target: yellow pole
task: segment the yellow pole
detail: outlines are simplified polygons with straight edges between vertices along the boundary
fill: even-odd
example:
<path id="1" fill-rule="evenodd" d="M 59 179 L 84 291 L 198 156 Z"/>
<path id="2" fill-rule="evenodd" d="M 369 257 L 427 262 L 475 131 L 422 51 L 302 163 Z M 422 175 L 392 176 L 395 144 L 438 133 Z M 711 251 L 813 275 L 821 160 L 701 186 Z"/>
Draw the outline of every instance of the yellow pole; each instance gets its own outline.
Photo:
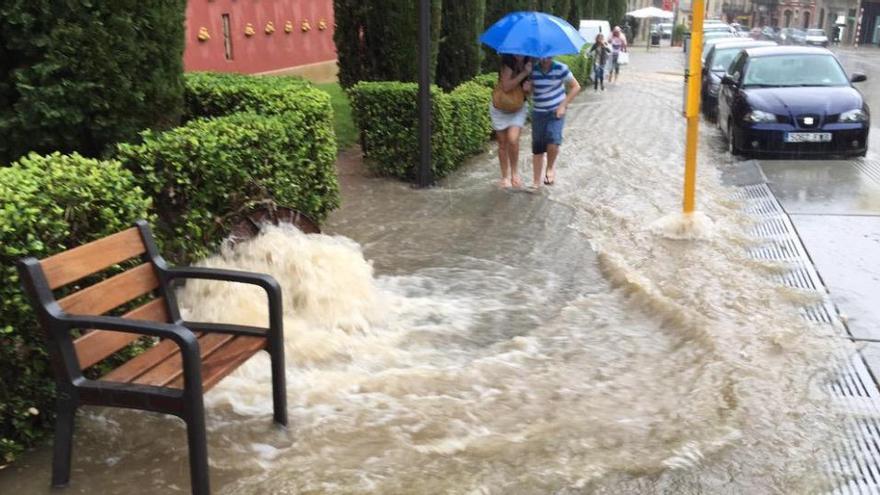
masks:
<path id="1" fill-rule="evenodd" d="M 686 74 L 687 86 L 687 98 L 685 112 L 687 123 L 687 130 L 685 160 L 685 173 L 683 211 L 686 215 L 695 211 L 695 197 L 697 153 L 701 83 L 702 70 L 701 57 L 703 38 L 703 20 L 705 13 L 705 5 L 704 0 L 693 0 L 693 22 L 691 28 L 691 37 L 689 51 L 689 68 Z"/>

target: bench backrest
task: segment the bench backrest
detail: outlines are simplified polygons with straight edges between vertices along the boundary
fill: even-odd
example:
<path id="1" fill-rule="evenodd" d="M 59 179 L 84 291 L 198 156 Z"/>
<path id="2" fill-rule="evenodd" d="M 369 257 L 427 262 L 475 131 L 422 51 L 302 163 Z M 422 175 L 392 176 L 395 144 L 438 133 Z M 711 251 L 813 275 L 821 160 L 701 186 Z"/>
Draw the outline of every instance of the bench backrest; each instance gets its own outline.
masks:
<path id="1" fill-rule="evenodd" d="M 126 312 L 121 316 L 132 319 L 166 322 L 172 321 L 165 295 L 152 260 L 155 255 L 155 246 L 149 228 L 145 222 L 138 222 L 137 226 L 75 248 L 48 257 L 38 262 L 39 272 L 35 278 L 42 276 L 50 291 L 61 289 L 90 276 L 96 275 L 133 258 L 139 258 L 142 263 L 123 272 L 103 279 L 87 287 L 74 287 L 76 290 L 55 301 L 53 292 L 50 301 L 43 300 L 43 304 L 56 302 L 64 312 L 73 315 L 103 315 L 144 296 L 151 299 L 143 304 Z M 137 334 L 98 330 L 88 330 L 73 342 L 80 369 L 86 369 L 112 355 L 139 338 Z"/>

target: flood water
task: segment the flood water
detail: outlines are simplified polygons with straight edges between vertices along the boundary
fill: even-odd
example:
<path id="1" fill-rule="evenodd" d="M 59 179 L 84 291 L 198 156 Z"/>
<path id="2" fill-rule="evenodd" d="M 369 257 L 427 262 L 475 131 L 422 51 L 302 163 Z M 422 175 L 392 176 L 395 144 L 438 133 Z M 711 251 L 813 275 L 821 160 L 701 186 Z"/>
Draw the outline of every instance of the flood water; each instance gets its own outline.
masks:
<path id="1" fill-rule="evenodd" d="M 260 354 L 207 394 L 213 491 L 224 494 L 411 493 L 487 494 L 600 493 L 816 493 L 830 490 L 822 468 L 837 435 L 837 417 L 823 389 L 827 370 L 846 349 L 829 328 L 813 325 L 798 316 L 798 307 L 816 297 L 772 282 L 783 267 L 749 259 L 747 249 L 759 242 L 747 234 L 753 222 L 719 176 L 732 163 L 714 129 L 702 129 L 698 208 L 712 223 L 700 240 L 669 239 L 655 222 L 680 209 L 684 123 L 680 116 L 681 53 L 667 51 L 635 54 L 620 83 L 597 95 L 590 90 L 571 107 L 556 185 L 540 194 L 495 189 L 497 162 L 493 152 L 478 158 L 436 188 L 422 191 L 348 167 L 341 170 L 345 204 L 324 227 L 332 235 L 310 236 L 275 227 L 205 263 L 272 273 L 284 288 L 290 429 L 272 428 L 268 360 Z M 87 409 L 78 420 L 71 493 L 175 493 L 189 490 L 184 428 L 176 419 L 139 412 Z M 227 284 L 188 284 L 180 298 L 191 319 L 263 324 L 265 317 L 261 292 Z M 0 475 L 0 493 L 47 493 L 49 452 L 44 448 Z M 521 172 L 527 178 L 529 139 L 525 132 Z"/>

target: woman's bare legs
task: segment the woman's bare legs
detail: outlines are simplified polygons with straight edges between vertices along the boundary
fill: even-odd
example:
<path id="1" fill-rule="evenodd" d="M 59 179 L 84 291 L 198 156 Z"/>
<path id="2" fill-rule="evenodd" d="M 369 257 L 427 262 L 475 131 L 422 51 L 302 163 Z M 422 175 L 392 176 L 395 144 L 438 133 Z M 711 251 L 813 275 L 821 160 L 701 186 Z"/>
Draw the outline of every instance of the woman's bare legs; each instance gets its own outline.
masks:
<path id="1" fill-rule="evenodd" d="M 522 187 L 523 182 L 518 173 L 519 153 L 519 147 L 521 128 L 516 126 L 512 126 L 506 130 L 507 136 L 507 155 L 509 166 L 511 183 L 513 187 Z"/>
<path id="2" fill-rule="evenodd" d="M 509 159 L 508 128 L 500 131 L 496 131 L 496 137 L 498 148 L 498 154 L 501 173 L 501 179 L 498 186 L 505 188 L 511 187 L 510 164 Z"/>

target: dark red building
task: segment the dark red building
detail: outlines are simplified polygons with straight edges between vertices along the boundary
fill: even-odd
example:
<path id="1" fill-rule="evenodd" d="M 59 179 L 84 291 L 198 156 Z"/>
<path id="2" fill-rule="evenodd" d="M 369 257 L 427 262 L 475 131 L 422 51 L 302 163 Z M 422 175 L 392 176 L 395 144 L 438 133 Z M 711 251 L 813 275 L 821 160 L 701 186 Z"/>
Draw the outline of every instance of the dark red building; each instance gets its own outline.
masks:
<path id="1" fill-rule="evenodd" d="M 189 0 L 187 7 L 185 65 L 187 71 L 203 70 L 250 73 L 280 72 L 301 74 L 308 77 L 329 78 L 335 75 L 337 57 L 333 40 L 334 20 L 332 0 Z"/>

